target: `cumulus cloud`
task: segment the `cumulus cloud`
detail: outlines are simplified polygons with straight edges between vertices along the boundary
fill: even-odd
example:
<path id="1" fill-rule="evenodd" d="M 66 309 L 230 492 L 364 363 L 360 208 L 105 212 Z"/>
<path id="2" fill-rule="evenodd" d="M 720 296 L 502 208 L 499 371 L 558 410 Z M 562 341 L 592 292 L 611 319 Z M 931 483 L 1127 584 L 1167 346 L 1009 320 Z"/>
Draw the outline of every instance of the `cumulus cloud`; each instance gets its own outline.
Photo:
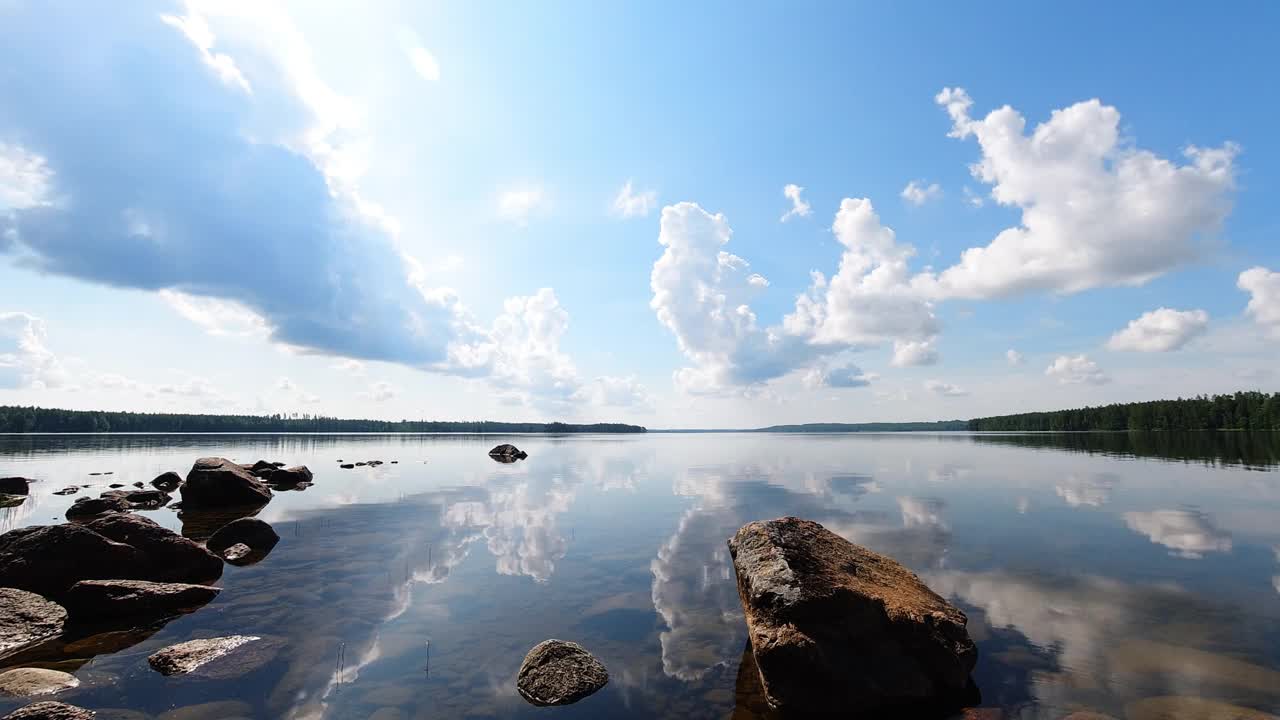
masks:
<path id="1" fill-rule="evenodd" d="M 1145 313 L 1128 324 L 1126 328 L 1117 332 L 1109 339 L 1107 346 L 1110 350 L 1148 352 L 1165 352 L 1177 350 L 1206 330 L 1209 320 L 1207 312 L 1200 310 L 1180 311 L 1162 307 L 1156 310 Z"/>
<path id="2" fill-rule="evenodd" d="M 1130 529 L 1147 537 L 1154 543 L 1165 546 L 1175 555 L 1188 558 L 1199 558 L 1210 552 L 1229 552 L 1233 546 L 1230 534 L 1217 528 L 1203 512 L 1188 510 L 1157 510 L 1149 512 L 1128 512 L 1124 514 L 1125 523 Z"/>
<path id="3" fill-rule="evenodd" d="M 204 328 L 207 333 L 214 336 L 253 337 L 268 337 L 272 331 L 262 316 L 237 302 L 208 297 L 200 297 L 170 290 L 160 290 L 159 295 L 163 301 L 184 318 Z"/>
<path id="4" fill-rule="evenodd" d="M 1005 354 L 1007 362 L 1010 366 L 1018 366 L 1024 363 L 1024 355 L 1015 349 L 1008 349 Z"/>
<path id="5" fill-rule="evenodd" d="M 0 142 L 0 213 L 26 209 L 51 204 L 50 192 L 52 173 L 43 157 L 29 152 L 21 147 Z"/>
<path id="6" fill-rule="evenodd" d="M 1102 286 L 1139 285 L 1197 257 L 1230 211 L 1230 197 L 1234 189 L 1236 145 L 1228 143 L 1216 148 L 1186 147 L 1183 164 L 1158 156 L 1121 137 L 1119 111 L 1094 99 L 1058 110 L 1027 134 L 1025 117 L 1007 105 L 978 120 L 969 115 L 973 102 L 962 88 L 946 88 L 935 99 L 952 117 L 951 137 L 977 140 L 983 156 L 971 169 L 974 178 L 991 186 L 991 197 L 1000 204 L 1021 210 L 1021 224 L 1001 231 L 988 246 L 966 249 L 959 263 L 936 274 L 925 274 L 917 282 L 933 297 L 989 298 L 1036 290 L 1071 293 Z"/>
<path id="7" fill-rule="evenodd" d="M 657 192 L 653 190 L 635 191 L 632 180 L 627 180 L 614 199 L 612 207 L 613 213 L 620 218 L 646 217 L 657 205 Z"/>
<path id="8" fill-rule="evenodd" d="M 503 191 L 499 194 L 497 211 L 500 217 L 504 219 L 521 225 L 526 224 L 534 213 L 546 203 L 546 193 L 539 187 L 522 187 Z"/>
<path id="9" fill-rule="evenodd" d="M 894 341 L 894 353 L 891 358 L 890 364 L 895 367 L 921 366 L 938 364 L 939 356 L 934 339 L 920 341 Z"/>
<path id="10" fill-rule="evenodd" d="M 1073 356 L 1059 356 L 1046 368 L 1045 375 L 1055 379 L 1061 384 L 1083 384 L 1100 385 L 1110 382 L 1110 377 L 1093 361 L 1083 354 Z"/>
<path id="11" fill-rule="evenodd" d="M 67 374 L 58 358 L 47 346 L 47 335 L 45 325 L 42 319 L 23 312 L 0 312 L 0 389 L 13 389 L 27 387 L 38 389 L 61 386 L 65 383 Z"/>
<path id="12" fill-rule="evenodd" d="M 980 208 L 984 206 L 985 202 L 985 198 L 982 196 L 975 193 L 970 187 L 966 185 L 962 189 L 965 201 L 969 205 L 974 208 Z"/>
<path id="13" fill-rule="evenodd" d="M 1241 273 L 1238 279 L 1238 287 L 1251 295 L 1246 312 L 1273 337 L 1280 338 L 1280 272 L 1271 271 L 1263 267 L 1254 267 Z"/>
<path id="14" fill-rule="evenodd" d="M 795 184 L 788 184 L 783 188 L 783 193 L 786 198 L 792 202 L 792 208 L 781 216 L 780 221 L 785 222 L 794 217 L 808 217 L 811 213 L 811 208 L 809 203 L 802 199 L 802 193 L 804 188 Z"/>
<path id="15" fill-rule="evenodd" d="M 955 385 L 931 379 L 926 381 L 924 384 L 925 389 L 942 396 L 947 397 L 954 397 L 967 396 L 969 392 Z"/>
<path id="16" fill-rule="evenodd" d="M 826 387 L 831 388 L 853 388 L 866 387 L 879 378 L 878 374 L 865 372 L 856 365 L 848 364 L 843 366 L 831 367 L 815 367 L 806 372 L 802 379 L 804 386 L 812 388 Z"/>
<path id="17" fill-rule="evenodd" d="M 930 201 L 942 197 L 942 187 L 936 183 L 928 183 L 923 180 L 911 180 L 899 194 L 909 204 L 919 207 Z"/>

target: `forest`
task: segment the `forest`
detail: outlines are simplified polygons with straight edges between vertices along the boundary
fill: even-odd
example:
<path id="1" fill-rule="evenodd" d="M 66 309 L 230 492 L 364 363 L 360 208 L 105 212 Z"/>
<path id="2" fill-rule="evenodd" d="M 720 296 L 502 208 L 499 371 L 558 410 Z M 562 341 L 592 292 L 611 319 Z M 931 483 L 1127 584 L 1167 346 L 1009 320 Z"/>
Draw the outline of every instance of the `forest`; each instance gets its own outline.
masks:
<path id="1" fill-rule="evenodd" d="M 1092 430 L 1115 431 L 1246 430 L 1280 430 L 1280 393 L 1270 394 L 1254 391 L 1229 394 L 1133 403 L 1124 403 L 1057 411 L 1028 413 L 972 419 L 967 428 L 974 431 L 1083 431 Z"/>
<path id="2" fill-rule="evenodd" d="M 613 423 L 584 424 L 548 423 L 523 423 L 480 421 L 389 421 L 333 418 L 307 414 L 225 415 L 78 411 L 34 407 L 0 406 L 0 433 L 149 432 L 237 433 L 248 432 L 421 433 L 639 433 L 647 430 L 641 426 Z"/>

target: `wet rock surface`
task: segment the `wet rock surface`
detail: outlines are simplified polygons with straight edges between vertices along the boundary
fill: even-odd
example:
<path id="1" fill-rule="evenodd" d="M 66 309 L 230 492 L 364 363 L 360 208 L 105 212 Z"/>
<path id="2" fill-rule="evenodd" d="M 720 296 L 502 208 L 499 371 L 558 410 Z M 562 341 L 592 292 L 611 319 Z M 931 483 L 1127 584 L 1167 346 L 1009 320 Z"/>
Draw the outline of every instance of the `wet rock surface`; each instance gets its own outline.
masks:
<path id="1" fill-rule="evenodd" d="M 604 666 L 582 646 L 572 642 L 552 639 L 538 644 L 526 655 L 517 675 L 517 688 L 521 696 L 532 704 L 542 706 L 571 704 L 594 693 L 606 685 L 609 678 L 608 673 Z"/>
<path id="2" fill-rule="evenodd" d="M 84 580 L 71 587 L 64 601 L 73 619 L 78 621 L 124 618 L 152 618 L 179 614 L 196 610 L 214 599 L 220 591 L 218 587 L 181 583 L 162 583 L 134 580 Z"/>
<path id="3" fill-rule="evenodd" d="M 106 496 L 97 498 L 91 498 L 85 497 L 77 499 L 66 511 L 65 516 L 67 520 L 79 521 L 109 514 L 126 512 L 131 509 L 129 503 L 122 498 L 115 496 Z"/>
<path id="4" fill-rule="evenodd" d="M 136 490 L 114 490 L 102 493 L 100 499 L 117 498 L 127 503 L 129 509 L 154 509 L 166 505 L 171 499 L 170 494 L 154 489 L 140 489 Z"/>
<path id="5" fill-rule="evenodd" d="M 57 598 L 77 582 L 94 576 L 101 578 L 138 579 L 152 572 L 152 565 L 144 553 L 133 547 L 112 540 L 80 524 L 69 523 L 61 525 L 25 527 L 0 535 L 0 586 L 27 590 L 43 596 Z"/>
<path id="6" fill-rule="evenodd" d="M 512 462 L 528 458 L 527 454 L 515 446 L 510 444 L 501 444 L 491 449 L 488 453 L 490 457 L 503 462 Z"/>
<path id="7" fill-rule="evenodd" d="M 12 588 L 0 588 L 0 658 L 57 636 L 61 633 L 67 618 L 67 611 L 60 605 L 31 592 Z"/>
<path id="8" fill-rule="evenodd" d="M 75 706 L 53 701 L 44 701 L 22 707 L 5 716 L 2 720 L 94 720 L 97 713 Z"/>
<path id="9" fill-rule="evenodd" d="M 270 489 L 247 469 L 224 458 L 207 457 L 196 460 L 180 490 L 184 508 L 260 507 L 268 502 L 272 497 Z"/>
<path id="10" fill-rule="evenodd" d="M 77 486 L 69 486 L 53 492 L 52 494 L 57 495 L 63 496 L 70 495 L 78 493 L 81 488 Z"/>
<path id="11" fill-rule="evenodd" d="M 73 675 L 56 670 L 41 668 L 18 668 L 0 672 L 0 695 L 12 697 L 31 697 L 52 694 L 77 687 L 80 683 Z"/>
<path id="12" fill-rule="evenodd" d="M 221 576 L 223 567 L 220 559 L 198 544 L 140 515 L 130 513 L 105 516 L 85 523 L 85 527 L 111 540 L 131 546 L 145 554 L 153 566 L 150 572 L 141 575 L 140 579 L 170 582 L 200 583 L 214 580 Z"/>
<path id="13" fill-rule="evenodd" d="M 4 477 L 0 479 L 0 494 L 17 495 L 26 495 L 29 491 L 28 486 L 32 481 L 26 478 L 20 477 Z"/>
<path id="14" fill-rule="evenodd" d="M 255 636 L 233 636 L 192 640 L 167 647 L 151 655 L 147 660 L 152 668 L 164 675 L 169 676 L 189 673 L 236 650 L 245 645 L 262 639 Z"/>
<path id="15" fill-rule="evenodd" d="M 279 541 L 279 536 L 269 524 L 256 518 L 242 518 L 233 521 L 222 527 L 207 540 L 206 548 L 232 562 L 243 562 L 262 559 L 272 550 Z M 234 554 L 234 560 L 227 552 L 235 545 L 247 546 L 249 553 L 238 551 Z"/>
<path id="16" fill-rule="evenodd" d="M 152 486 L 164 492 L 171 492 L 179 487 L 182 483 L 182 477 L 175 472 L 170 471 L 161 474 L 151 481 Z"/>
<path id="17" fill-rule="evenodd" d="M 967 704 L 973 693 L 969 676 L 977 660 L 977 648 L 967 634 L 965 615 L 923 584 L 917 576 L 893 560 L 849 542 L 813 522 L 789 517 L 744 525 L 729 542 L 740 599 L 746 618 L 750 640 L 768 704 L 778 710 L 804 712 L 862 712 L 892 708 L 934 708 Z"/>

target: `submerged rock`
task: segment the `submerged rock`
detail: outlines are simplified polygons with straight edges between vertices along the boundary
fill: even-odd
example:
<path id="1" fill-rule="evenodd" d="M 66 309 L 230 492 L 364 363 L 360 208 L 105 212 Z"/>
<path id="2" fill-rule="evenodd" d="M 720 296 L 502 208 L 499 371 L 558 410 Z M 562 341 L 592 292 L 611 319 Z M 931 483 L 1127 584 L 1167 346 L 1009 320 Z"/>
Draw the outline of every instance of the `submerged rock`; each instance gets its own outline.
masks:
<path id="1" fill-rule="evenodd" d="M 207 549 L 220 555 L 229 562 L 247 564 L 260 560 L 266 556 L 280 540 L 279 536 L 267 522 L 254 518 L 242 518 L 231 522 L 221 528 L 210 537 L 206 543 Z M 248 553 L 237 552 L 229 555 L 228 550 L 237 545 L 243 545 L 250 549 Z"/>
<path id="2" fill-rule="evenodd" d="M 28 591 L 11 588 L 0 588 L 0 658 L 60 635 L 67 618 L 67 611 L 60 605 Z"/>
<path id="3" fill-rule="evenodd" d="M 149 656 L 148 661 L 152 668 L 166 676 L 188 673 L 249 643 L 261 640 L 255 636 L 229 636 L 227 637 L 192 640 L 167 647 Z"/>
<path id="4" fill-rule="evenodd" d="M 20 495 L 0 494 L 0 508 L 15 507 L 23 504 L 26 501 L 27 495 Z"/>
<path id="5" fill-rule="evenodd" d="M 96 717 L 96 713 L 79 707 L 53 701 L 44 701 L 22 707 L 5 716 L 2 720 L 92 720 Z"/>
<path id="6" fill-rule="evenodd" d="M 173 582 L 193 582 L 200 583 L 215 580 L 221 576 L 223 568 L 220 559 L 198 544 L 144 517 L 134 514 L 116 514 L 96 519 L 86 523 L 86 527 L 112 540 L 134 547 L 145 554 L 153 566 L 150 572 L 140 575 L 139 579 Z"/>
<path id="7" fill-rule="evenodd" d="M 52 494 L 65 496 L 66 495 L 70 495 L 78 493 L 81 488 L 77 486 L 69 486 L 53 492 Z"/>
<path id="8" fill-rule="evenodd" d="M 594 693 L 606 685 L 609 679 L 607 670 L 597 659 L 581 646 L 573 642 L 551 639 L 538 644 L 525 657 L 517 675 L 517 688 L 521 696 L 532 704 L 542 706 L 571 704 Z"/>
<path id="9" fill-rule="evenodd" d="M 182 478 L 175 472 L 169 471 L 158 476 L 151 481 L 152 486 L 165 492 L 171 492 L 179 487 L 182 483 Z"/>
<path id="10" fill-rule="evenodd" d="M 154 571 L 146 554 L 127 544 L 116 542 L 80 524 L 69 523 L 61 525 L 25 527 L 0 535 L 0 586 L 26 590 L 48 597 L 58 597 L 77 582 L 91 577 L 104 578 L 138 579 Z"/>
<path id="11" fill-rule="evenodd" d="M 106 496 L 97 498 L 91 498 L 85 497 L 77 499 L 66 511 L 65 516 L 68 520 L 78 521 L 114 513 L 124 513 L 130 511 L 130 504 L 125 500 L 117 496 Z"/>
<path id="12" fill-rule="evenodd" d="M 67 594 L 65 603 L 73 619 L 80 622 L 119 618 L 154 618 L 180 614 L 196 610 L 214 599 L 221 592 L 218 587 L 181 583 L 164 583 L 135 580 L 85 580 L 74 585 Z"/>
<path id="13" fill-rule="evenodd" d="M 0 672 L 0 695 L 12 697 L 28 697 L 52 694 L 77 687 L 80 683 L 73 675 L 55 670 L 40 668 L 18 668 Z"/>
<path id="14" fill-rule="evenodd" d="M 27 495 L 29 491 L 28 486 L 31 480 L 21 477 L 5 477 L 0 479 L 0 494 L 17 495 Z"/>
<path id="15" fill-rule="evenodd" d="M 268 483 L 277 488 L 287 489 L 300 486 L 307 486 L 312 482 L 313 476 L 311 471 L 305 466 L 298 466 L 294 467 L 274 469 L 267 478 Z"/>
<path id="16" fill-rule="evenodd" d="M 1215 700 L 1189 696 L 1161 696 L 1143 699 L 1126 705 L 1125 716 L 1131 720 L 1280 720 L 1277 716 L 1253 709 Z"/>
<path id="17" fill-rule="evenodd" d="M 180 489 L 184 508 L 255 507 L 260 507 L 270 501 L 272 495 L 270 489 L 243 467 L 223 458 L 208 457 L 197 460 Z"/>
<path id="18" fill-rule="evenodd" d="M 519 459 L 526 459 L 528 454 L 520 450 L 516 446 L 509 444 L 500 444 L 489 451 L 489 456 L 500 460 L 505 459 L 509 462 Z"/>
<path id="19" fill-rule="evenodd" d="M 156 489 L 141 489 L 139 490 L 112 490 L 101 494 L 99 498 L 118 498 L 125 501 L 130 509 L 153 509 L 162 507 L 171 501 L 171 495 Z"/>
<path id="20" fill-rule="evenodd" d="M 970 676 L 977 659 L 976 647 L 966 632 L 966 615 L 925 586 L 917 576 L 893 560 L 849 542 L 813 522 L 791 517 L 744 525 L 729 542 L 751 643 L 768 704 L 782 711 L 859 713 L 875 709 L 954 706 L 963 702 L 972 691 Z"/>

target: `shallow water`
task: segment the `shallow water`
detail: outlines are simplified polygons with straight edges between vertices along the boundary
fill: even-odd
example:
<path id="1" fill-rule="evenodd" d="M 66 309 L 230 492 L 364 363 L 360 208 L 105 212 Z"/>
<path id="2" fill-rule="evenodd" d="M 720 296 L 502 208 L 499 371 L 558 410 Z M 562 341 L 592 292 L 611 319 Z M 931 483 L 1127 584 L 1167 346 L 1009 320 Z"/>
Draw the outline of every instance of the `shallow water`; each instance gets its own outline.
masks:
<path id="1" fill-rule="evenodd" d="M 259 513 L 283 538 L 266 560 L 247 568 L 227 567 L 220 596 L 207 607 L 156 628 L 96 637 L 22 663 L 73 670 L 83 685 L 58 697 L 116 719 L 311 718 L 592 717 L 759 717 L 762 711 L 725 541 L 743 522 L 792 514 L 816 520 L 843 536 L 899 559 L 965 610 L 981 656 L 974 676 L 986 707 L 1003 708 L 1006 717 L 1060 718 L 1080 708 L 1130 718 L 1211 717 L 1198 697 L 1280 714 L 1280 437 L 1237 433 L 1142 438 L 1125 435 L 791 435 L 729 434 L 543 437 L 238 435 L 0 436 L 0 474 L 38 478 L 25 504 L 0 510 L 0 529 L 59 522 L 74 497 L 51 495 L 65 485 L 91 485 L 88 495 L 174 470 L 183 474 L 200 455 L 306 464 L 316 473 L 313 488 L 280 493 Z M 514 676 L 526 650 L 549 636 L 582 642 L 604 662 L 612 677 L 607 688 L 571 707 L 531 708 L 514 691 Z M 238 670 L 211 677 L 162 677 L 147 666 L 146 656 L 174 642 L 231 633 L 265 638 Z M 528 460 L 504 466 L 487 458 L 487 448 L 507 440 L 530 452 Z M 170 527 L 199 536 L 199 524 L 165 508 L 145 514 Z M 378 468 L 338 469 L 338 460 L 387 460 Z M 0 715 L 22 703 L 0 698 Z"/>

